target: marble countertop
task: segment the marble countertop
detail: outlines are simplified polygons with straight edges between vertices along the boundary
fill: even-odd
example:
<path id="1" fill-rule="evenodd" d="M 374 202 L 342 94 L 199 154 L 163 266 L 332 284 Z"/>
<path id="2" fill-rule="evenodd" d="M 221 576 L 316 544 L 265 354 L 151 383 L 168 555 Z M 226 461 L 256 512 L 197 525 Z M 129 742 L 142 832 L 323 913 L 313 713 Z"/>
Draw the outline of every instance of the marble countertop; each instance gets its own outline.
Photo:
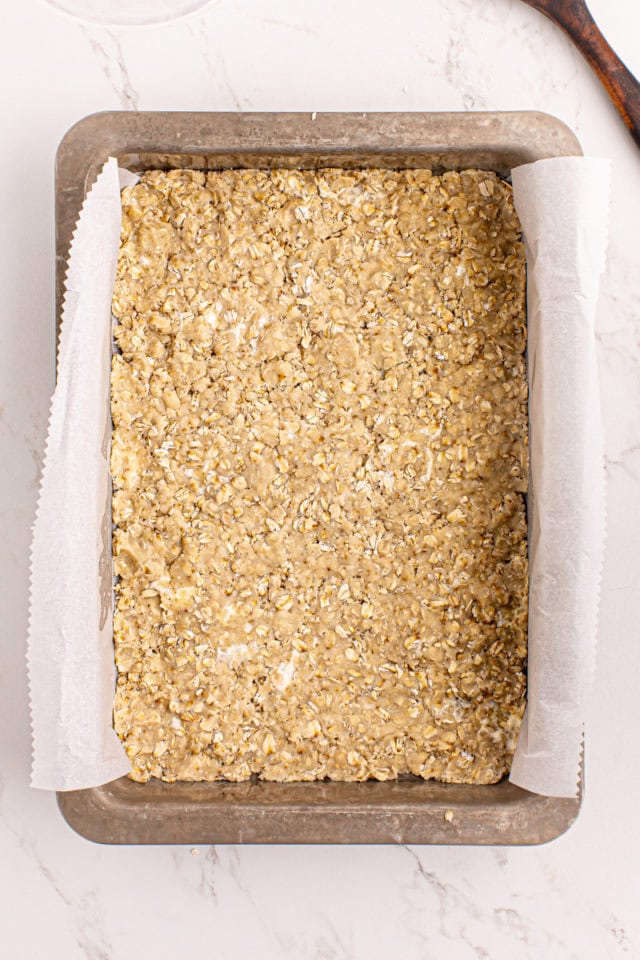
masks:
<path id="1" fill-rule="evenodd" d="M 133 957 L 259 957 L 263 960 L 343 960 L 400 953 L 405 960 L 540 960 L 600 960 L 640 956 L 639 880 L 640 874 L 640 755 L 634 735 L 640 725 L 636 678 L 640 676 L 640 655 L 633 598 L 640 585 L 640 295 L 640 154 L 589 68 L 558 29 L 519 0 L 339 0 L 273 0 L 219 0 L 181 22 L 136 31 L 83 25 L 34 0 L 3 7 L 2 183 L 3 350 L 0 354 L 1 511 L 0 591 L 0 890 L 3 954 L 13 960 L 128 960 Z M 27 609 L 27 554 L 53 374 L 53 170 L 56 145 L 69 126 L 86 114 L 107 109 L 240 110 L 431 110 L 538 109 L 557 115 L 575 130 L 587 154 L 613 159 L 612 209 L 609 262 L 603 285 L 598 332 L 607 451 L 609 532 L 601 607 L 599 663 L 588 711 L 586 793 L 580 818 L 565 836 L 546 846 L 531 848 L 407 847 L 98 847 L 73 834 L 56 810 L 55 797 L 27 787 L 30 750 L 24 656 Z M 635 0 L 591 0 L 590 7 L 609 39 L 636 74 L 640 75 L 640 11 Z"/>

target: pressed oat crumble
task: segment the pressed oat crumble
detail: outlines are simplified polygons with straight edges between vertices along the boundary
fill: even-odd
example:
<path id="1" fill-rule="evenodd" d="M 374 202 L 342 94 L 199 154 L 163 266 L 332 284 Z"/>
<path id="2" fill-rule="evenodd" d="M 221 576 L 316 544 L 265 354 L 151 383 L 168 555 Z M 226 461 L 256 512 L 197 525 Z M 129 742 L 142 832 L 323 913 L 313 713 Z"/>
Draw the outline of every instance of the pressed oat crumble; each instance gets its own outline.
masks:
<path id="1" fill-rule="evenodd" d="M 118 672 L 114 726 L 126 745 L 135 779 L 238 780 L 390 779 L 406 773 L 453 782 L 494 782 L 508 770 L 524 706 L 527 596 L 526 518 L 527 418 L 523 247 L 509 186 L 492 173 L 325 169 L 320 171 L 252 170 L 148 172 L 123 192 L 123 231 L 114 301 L 116 353 L 112 370 L 114 563 L 117 580 L 114 632 Z"/>

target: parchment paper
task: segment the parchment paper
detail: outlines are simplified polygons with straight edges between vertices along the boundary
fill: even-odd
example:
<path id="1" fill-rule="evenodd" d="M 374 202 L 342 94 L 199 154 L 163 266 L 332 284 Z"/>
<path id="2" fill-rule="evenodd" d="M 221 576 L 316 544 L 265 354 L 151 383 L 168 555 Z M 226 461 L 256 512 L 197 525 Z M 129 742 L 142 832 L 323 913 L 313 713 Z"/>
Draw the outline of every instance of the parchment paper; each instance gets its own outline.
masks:
<path id="1" fill-rule="evenodd" d="M 529 504 L 530 594 L 528 703 L 511 775 L 512 782 L 546 795 L 575 796 L 578 780 L 586 684 L 593 670 L 604 529 L 604 477 L 594 330 L 596 304 L 607 239 L 608 162 L 581 158 L 561 158 L 540 161 L 513 170 L 514 197 L 527 239 L 531 464 Z M 28 652 L 33 740 L 32 786 L 50 789 L 76 789 L 98 785 L 129 772 L 129 763 L 111 724 L 115 672 L 113 663 L 110 489 L 108 466 L 111 333 L 110 308 L 121 224 L 120 185 L 115 159 L 108 161 L 85 202 L 72 243 L 62 324 L 57 385 L 54 392 L 31 558 L 31 603 Z"/>
<path id="2" fill-rule="evenodd" d="M 529 591 L 529 658 L 527 707 L 511 772 L 511 781 L 537 793 L 553 796 L 576 796 L 583 731 L 586 688 L 594 670 L 600 584 L 605 532 L 605 482 L 601 414 L 596 359 L 595 320 L 601 272 L 604 266 L 608 236 L 609 161 L 587 158 L 556 158 L 518 167 L 512 173 L 515 203 L 526 237 L 528 288 L 528 362 L 531 466 L 528 505 L 530 578 Z"/>
<path id="3" fill-rule="evenodd" d="M 110 435 L 109 390 L 112 324 L 110 307 L 115 275 L 121 225 L 120 185 L 116 160 L 108 161 L 84 203 L 71 245 L 60 336 L 57 382 L 51 405 L 49 427 L 31 552 L 31 594 L 28 656 L 33 744 L 32 786 L 64 790 L 100 785 L 129 772 L 130 764 L 111 723 L 115 678 L 112 635 L 111 496 L 108 461 Z"/>

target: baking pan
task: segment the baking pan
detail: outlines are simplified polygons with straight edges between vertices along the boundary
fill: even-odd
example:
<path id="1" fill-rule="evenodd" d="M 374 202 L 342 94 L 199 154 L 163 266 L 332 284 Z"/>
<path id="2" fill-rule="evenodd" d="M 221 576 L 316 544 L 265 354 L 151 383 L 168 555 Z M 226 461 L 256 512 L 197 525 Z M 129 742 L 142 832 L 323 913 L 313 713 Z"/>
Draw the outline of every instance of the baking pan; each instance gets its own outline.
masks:
<path id="1" fill-rule="evenodd" d="M 111 155 L 131 171 L 159 168 L 216 169 L 234 167 L 428 167 L 436 172 L 471 167 L 492 170 L 507 178 L 515 165 L 549 157 L 582 153 L 574 134 L 558 120 L 543 113 L 393 113 L 353 114 L 112 112 L 91 115 L 72 127 L 61 142 L 56 159 L 56 263 L 57 327 L 60 321 L 65 265 L 72 233 L 83 200 L 104 161 Z M 451 785 L 408 777 L 394 782 L 228 783 L 136 783 L 125 777 L 96 788 L 58 793 L 58 804 L 67 822 L 83 836 L 103 843 L 376 843 L 539 844 L 564 833 L 577 817 L 581 799 L 546 798 L 521 789 L 505 780 L 495 785 Z"/>

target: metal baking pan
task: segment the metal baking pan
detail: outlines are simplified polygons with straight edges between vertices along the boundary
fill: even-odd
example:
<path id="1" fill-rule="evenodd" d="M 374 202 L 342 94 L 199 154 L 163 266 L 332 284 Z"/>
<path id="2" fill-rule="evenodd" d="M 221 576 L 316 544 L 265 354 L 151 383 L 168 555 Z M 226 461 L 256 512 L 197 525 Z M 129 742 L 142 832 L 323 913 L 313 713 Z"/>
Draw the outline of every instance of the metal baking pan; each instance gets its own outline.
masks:
<path id="1" fill-rule="evenodd" d="M 56 260 L 57 323 L 60 319 L 65 265 L 73 228 L 86 193 L 106 158 L 115 155 L 120 165 L 136 172 L 151 168 L 306 167 L 428 167 L 436 172 L 471 167 L 492 170 L 507 178 L 515 165 L 548 157 L 582 153 L 574 134 L 556 118 L 536 112 L 320 114 L 266 113 L 148 113 L 114 112 L 91 115 L 72 127 L 60 144 L 56 161 Z M 103 843 L 380 843 L 535 844 L 551 840 L 564 832 L 577 817 L 581 799 L 546 798 L 519 788 L 506 781 L 491 786 L 455 785 L 409 778 L 394 782 L 228 783 L 136 783 L 125 777 L 97 788 L 59 793 L 58 802 L 66 821 L 83 836 Z"/>

